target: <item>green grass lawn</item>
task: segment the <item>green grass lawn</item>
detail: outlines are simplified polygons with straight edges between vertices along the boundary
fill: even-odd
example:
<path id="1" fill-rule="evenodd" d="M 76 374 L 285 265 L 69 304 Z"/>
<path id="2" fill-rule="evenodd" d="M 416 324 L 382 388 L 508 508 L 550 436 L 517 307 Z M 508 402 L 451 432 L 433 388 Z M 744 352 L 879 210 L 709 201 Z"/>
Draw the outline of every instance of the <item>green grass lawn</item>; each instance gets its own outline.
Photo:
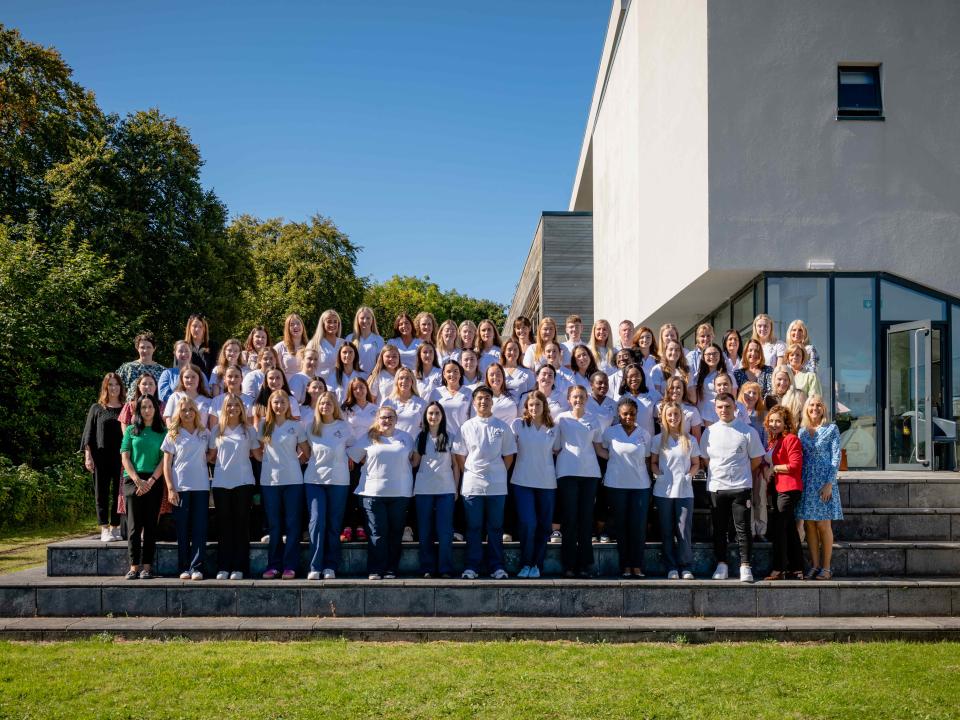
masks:
<path id="1" fill-rule="evenodd" d="M 122 642 L 108 639 L 46 644 L 0 643 L 0 718 L 218 718 L 443 718 L 688 718 L 858 718 L 954 718 L 960 716 L 960 644 L 842 644 L 585 645 L 557 642 L 388 644 L 327 641 L 282 643 L 155 641 Z"/>
<path id="2" fill-rule="evenodd" d="M 46 545 L 52 542 L 81 535 L 91 535 L 99 532 L 95 517 L 69 523 L 24 530 L 0 530 L 0 575 L 46 564 Z"/>

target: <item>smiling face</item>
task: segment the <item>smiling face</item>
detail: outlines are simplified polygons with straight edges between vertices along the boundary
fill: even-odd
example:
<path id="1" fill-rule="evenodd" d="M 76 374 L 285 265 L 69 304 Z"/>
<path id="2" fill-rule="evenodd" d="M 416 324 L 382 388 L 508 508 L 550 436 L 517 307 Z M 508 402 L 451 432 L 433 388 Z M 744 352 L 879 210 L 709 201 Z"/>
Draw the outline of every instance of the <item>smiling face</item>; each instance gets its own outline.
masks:
<path id="1" fill-rule="evenodd" d="M 770 412 L 767 416 L 765 422 L 768 431 L 771 437 L 775 437 L 781 435 L 784 429 L 784 424 L 783 419 L 779 412 Z"/>
<path id="2" fill-rule="evenodd" d="M 374 318 L 373 313 L 368 310 L 360 310 L 356 316 L 357 324 L 362 334 L 368 334 L 371 332 Z"/>
<path id="3" fill-rule="evenodd" d="M 677 432 L 681 430 L 682 426 L 683 416 L 681 411 L 678 407 L 672 406 L 665 410 L 664 416 L 668 429 Z"/>
<path id="4" fill-rule="evenodd" d="M 443 416 L 440 408 L 436 405 L 430 405 L 425 412 L 425 417 L 428 427 L 435 429 L 438 428 Z"/>
<path id="5" fill-rule="evenodd" d="M 271 369 L 276 368 L 276 360 L 272 349 L 266 348 L 261 351 L 259 358 L 259 366 L 261 371 L 265 373 Z"/>
<path id="6" fill-rule="evenodd" d="M 757 342 L 751 341 L 747 347 L 745 356 L 748 368 L 758 368 L 763 366 L 764 362 L 764 358 L 762 348 Z"/>
<path id="7" fill-rule="evenodd" d="M 199 382 L 199 375 L 191 368 L 187 368 L 181 371 L 180 376 L 184 390 L 190 393 L 194 393 L 198 390 Z"/>
<path id="8" fill-rule="evenodd" d="M 617 353 L 615 357 L 615 361 L 617 366 L 621 370 L 631 363 L 632 359 L 631 354 L 629 350 L 623 349 Z"/>
<path id="9" fill-rule="evenodd" d="M 591 389 L 595 398 L 601 398 L 607 395 L 609 388 L 609 380 L 605 373 L 595 373 L 591 378 Z"/>
<path id="10" fill-rule="evenodd" d="M 224 387 L 226 392 L 233 393 L 238 393 L 241 391 L 242 381 L 242 372 L 236 366 L 230 366 L 223 375 Z"/>
<path id="11" fill-rule="evenodd" d="M 491 416 L 492 412 L 493 399 L 489 393 L 483 392 L 477 392 L 473 398 L 473 405 L 478 416 L 485 418 Z"/>
<path id="12" fill-rule="evenodd" d="M 309 376 L 313 375 L 319 363 L 319 355 L 317 351 L 312 349 L 308 349 L 303 352 L 301 363 L 301 372 Z"/>
<path id="13" fill-rule="evenodd" d="M 397 416 L 392 408 L 381 408 L 377 414 L 377 422 L 379 431 L 382 435 L 389 436 L 393 434 L 397 420 Z"/>
<path id="14" fill-rule="evenodd" d="M 190 324 L 190 336 L 195 345 L 199 345 L 203 340 L 205 330 L 203 321 L 199 319 L 194 319 Z"/>
<path id="15" fill-rule="evenodd" d="M 224 404 L 224 411 L 228 425 L 233 426 L 239 424 L 243 416 L 245 410 L 241 401 L 234 399 L 229 399 Z"/>
<path id="16" fill-rule="evenodd" d="M 150 426 L 153 421 L 155 413 L 154 403 L 146 397 L 143 397 L 139 403 L 139 409 L 145 425 Z"/>
<path id="17" fill-rule="evenodd" d="M 396 323 L 396 328 L 399 335 L 405 338 L 412 336 L 413 330 L 413 326 L 411 320 L 405 316 L 401 316 Z"/>
<path id="18" fill-rule="evenodd" d="M 793 368 L 795 372 L 800 371 L 804 363 L 804 354 L 801 348 L 797 347 L 792 351 L 788 353 L 787 358 L 789 365 Z"/>
<path id="19" fill-rule="evenodd" d="M 740 353 L 740 343 L 736 333 L 732 333 L 727 336 L 725 343 L 725 349 L 728 355 L 732 357 L 737 357 Z"/>
<path id="20" fill-rule="evenodd" d="M 285 393 L 276 393 L 271 395 L 269 402 L 270 408 L 277 417 L 286 417 L 289 409 L 289 400 Z"/>
<path id="21" fill-rule="evenodd" d="M 446 322 L 441 326 L 440 337 L 444 350 L 451 350 L 455 347 L 455 343 L 457 335 L 457 327 L 451 322 Z"/>
<path id="22" fill-rule="evenodd" d="M 624 320 L 618 325 L 618 334 L 621 347 L 629 346 L 634 332 L 634 322 Z"/>
<path id="23" fill-rule="evenodd" d="M 637 339 L 637 346 L 644 354 L 648 354 L 652 347 L 654 338 L 652 332 L 644 330 Z"/>
<path id="24" fill-rule="evenodd" d="M 351 382 L 350 387 L 351 395 L 354 401 L 362 406 L 366 404 L 366 401 L 368 392 L 368 388 L 362 380 L 357 379 Z"/>
<path id="25" fill-rule="evenodd" d="M 749 387 L 745 387 L 742 393 L 743 402 L 749 410 L 753 410 L 756 406 L 760 398 L 760 394 L 756 386 L 751 384 Z"/>
<path id="26" fill-rule="evenodd" d="M 501 392 L 504 386 L 505 381 L 503 372 L 498 365 L 494 364 L 487 368 L 485 378 L 487 385 L 497 393 Z"/>
<path id="27" fill-rule="evenodd" d="M 549 398 L 552 392 L 555 379 L 555 373 L 552 367 L 546 364 L 545 366 L 541 367 L 537 373 L 537 384 L 538 388 L 545 396 Z"/>
<path id="28" fill-rule="evenodd" d="M 478 332 L 481 342 L 485 348 L 492 346 L 494 339 L 494 333 L 495 331 L 493 326 L 490 322 L 485 321 L 480 323 L 478 330 Z"/>
<path id="29" fill-rule="evenodd" d="M 684 384 L 678 377 L 668 382 L 665 395 L 667 400 L 682 403 L 684 399 Z"/>
<path id="30" fill-rule="evenodd" d="M 825 412 L 825 408 L 821 400 L 815 397 L 812 397 L 805 403 L 804 410 L 810 423 L 815 426 L 819 426 L 824 418 Z"/>
<path id="31" fill-rule="evenodd" d="M 525 403 L 525 408 L 530 417 L 536 420 L 542 420 L 544 409 L 544 404 L 540 397 L 531 393 L 531 394 L 527 396 Z"/>
<path id="32" fill-rule="evenodd" d="M 598 321 L 595 325 L 593 331 L 593 337 L 596 344 L 602 346 L 606 346 L 610 336 L 610 326 L 604 321 Z"/>
<path id="33" fill-rule="evenodd" d="M 470 324 L 462 324 L 459 329 L 459 332 L 461 343 L 464 348 L 473 347 L 475 343 L 477 332 L 474 326 Z"/>
<path id="34" fill-rule="evenodd" d="M 445 365 L 442 371 L 444 382 L 450 388 L 459 386 L 461 378 L 461 373 L 459 368 L 456 363 L 450 362 Z"/>
<path id="35" fill-rule="evenodd" d="M 589 351 L 582 346 L 578 346 L 574 351 L 573 355 L 575 364 L 578 372 L 585 375 L 590 366 L 591 357 Z"/>
<path id="36" fill-rule="evenodd" d="M 758 338 L 759 338 L 763 341 L 767 341 L 772 331 L 772 325 L 768 319 L 764 317 L 758 317 L 755 321 L 754 326 L 755 332 Z"/>
<path id="37" fill-rule="evenodd" d="M 265 385 L 272 391 L 280 390 L 283 389 L 284 381 L 284 375 L 282 371 L 278 369 L 272 369 L 265 375 Z"/>
<path id="38" fill-rule="evenodd" d="M 412 373 L 408 371 L 402 370 L 397 373 L 395 381 L 395 387 L 399 396 L 406 398 L 411 395 L 414 384 L 414 379 Z"/>
<path id="39" fill-rule="evenodd" d="M 326 385 L 320 378 L 314 378 L 308 383 L 307 390 L 311 398 L 316 399 L 323 393 L 326 391 Z"/>
<path id="40" fill-rule="evenodd" d="M 670 363 L 671 366 L 675 366 L 678 362 L 682 353 L 682 348 L 677 341 L 671 341 L 666 345 L 665 356 L 666 360 Z"/>
<path id="41" fill-rule="evenodd" d="M 141 339 L 136 346 L 139 360 L 143 363 L 152 363 L 154 351 L 155 349 L 153 343 L 145 339 Z"/>
<path id="42" fill-rule="evenodd" d="M 433 366 L 436 354 L 435 350 L 432 344 L 425 343 L 419 346 L 418 351 L 418 356 L 422 364 L 425 368 L 429 368 Z"/>
<path id="43" fill-rule="evenodd" d="M 326 336 L 339 336 L 341 327 L 340 319 L 336 314 L 330 313 L 323 320 L 323 331 Z"/>
<path id="44" fill-rule="evenodd" d="M 637 413 L 637 408 L 625 403 L 618 407 L 618 415 L 621 424 L 627 432 L 631 432 L 636 423 Z"/>
<path id="45" fill-rule="evenodd" d="M 420 318 L 418 324 L 418 337 L 424 340 L 432 340 L 435 330 L 432 319 L 428 316 L 425 315 Z"/>
<path id="46" fill-rule="evenodd" d="M 182 367 L 190 361 L 192 355 L 189 345 L 183 341 L 179 341 L 176 345 L 174 351 L 174 356 L 175 362 L 178 367 Z"/>
<path id="47" fill-rule="evenodd" d="M 636 367 L 630 367 L 626 372 L 624 377 L 627 386 L 631 393 L 636 394 L 640 391 L 642 376 L 642 371 Z"/>
<path id="48" fill-rule="evenodd" d="M 223 350 L 227 365 L 233 365 L 238 363 L 241 352 L 241 347 L 239 341 L 233 341 L 225 344 Z"/>
<path id="49" fill-rule="evenodd" d="M 580 386 L 574 386 L 569 393 L 568 400 L 572 409 L 576 412 L 579 411 L 583 411 L 587 400 L 587 394 L 585 389 Z"/>
<path id="50" fill-rule="evenodd" d="M 469 377 L 473 377 L 477 371 L 478 363 L 477 357 L 475 352 L 471 350 L 464 350 L 461 355 L 460 362 L 465 372 Z"/>
<path id="51" fill-rule="evenodd" d="M 714 389 L 717 394 L 726 393 L 732 394 L 733 388 L 731 379 L 727 374 L 722 374 L 717 376 L 714 382 Z"/>
<path id="52" fill-rule="evenodd" d="M 332 422 L 334 410 L 336 404 L 335 397 L 330 392 L 325 392 L 321 394 L 317 403 L 317 410 L 324 422 Z"/>
<path id="53" fill-rule="evenodd" d="M 289 319 L 288 326 L 291 337 L 296 340 L 302 337 L 303 333 L 303 325 L 299 318 L 294 316 Z"/>
<path id="54" fill-rule="evenodd" d="M 255 330 L 251 340 L 254 350 L 259 351 L 266 347 L 268 340 L 266 332 L 262 330 Z"/>
<path id="55" fill-rule="evenodd" d="M 107 396 L 108 402 L 116 402 L 119 400 L 121 391 L 121 383 L 116 378 L 111 376 L 107 384 Z"/>
<path id="56" fill-rule="evenodd" d="M 514 341 L 506 341 L 502 349 L 502 355 L 507 367 L 513 367 L 517 365 L 520 355 L 520 349 L 518 344 Z"/>
<path id="57" fill-rule="evenodd" d="M 144 374 L 138 379 L 137 384 L 141 396 L 148 395 L 157 396 L 157 383 L 155 378 L 149 374 Z"/>
<path id="58" fill-rule="evenodd" d="M 703 352 L 703 358 L 706 364 L 711 370 L 715 370 L 719 365 L 721 358 L 720 350 L 712 346 L 708 346 Z"/>
<path id="59" fill-rule="evenodd" d="M 400 358 L 399 351 L 392 346 L 386 346 L 383 352 L 382 358 L 383 362 L 383 367 L 392 372 L 395 372 L 400 365 Z"/>
<path id="60" fill-rule="evenodd" d="M 560 367 L 562 356 L 562 351 L 560 350 L 560 346 L 555 343 L 549 343 L 544 347 L 543 354 L 544 359 L 551 365 L 555 367 L 555 368 Z"/>
<path id="61" fill-rule="evenodd" d="M 784 372 L 778 372 L 774 375 L 773 382 L 773 387 L 776 394 L 780 396 L 784 395 L 790 388 L 791 384 L 790 378 L 788 374 Z"/>

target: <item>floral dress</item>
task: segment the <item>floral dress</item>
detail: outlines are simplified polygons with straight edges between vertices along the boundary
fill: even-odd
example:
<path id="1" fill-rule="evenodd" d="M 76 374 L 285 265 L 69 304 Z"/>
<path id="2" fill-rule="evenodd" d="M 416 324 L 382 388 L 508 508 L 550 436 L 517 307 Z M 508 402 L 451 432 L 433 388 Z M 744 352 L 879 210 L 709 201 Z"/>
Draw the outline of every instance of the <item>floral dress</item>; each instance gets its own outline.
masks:
<path id="1" fill-rule="evenodd" d="M 804 520 L 843 520 L 837 476 L 841 456 L 840 435 L 836 424 L 828 424 L 816 429 L 815 435 L 811 436 L 809 429 L 801 428 L 798 433 L 803 451 L 803 466 L 802 471 L 803 489 L 801 499 L 796 511 L 796 518 Z M 833 491 L 830 500 L 823 502 L 820 497 L 820 490 L 826 483 L 832 483 Z"/>

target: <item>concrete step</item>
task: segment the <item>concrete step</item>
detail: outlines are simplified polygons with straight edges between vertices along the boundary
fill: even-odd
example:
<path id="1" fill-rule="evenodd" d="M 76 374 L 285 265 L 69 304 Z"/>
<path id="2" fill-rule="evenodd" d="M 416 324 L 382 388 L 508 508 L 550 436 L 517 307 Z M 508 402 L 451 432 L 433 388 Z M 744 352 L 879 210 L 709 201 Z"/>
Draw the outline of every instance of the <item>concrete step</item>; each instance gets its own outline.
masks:
<path id="1" fill-rule="evenodd" d="M 832 567 L 841 576 L 960 576 L 960 542 L 910 542 L 842 541 L 835 544 Z M 66 541 L 49 545 L 47 551 L 47 571 L 52 576 L 121 576 L 128 568 L 126 542 L 104 543 L 92 538 Z M 343 546 L 343 560 L 339 574 L 343 576 L 366 576 L 366 543 L 348 543 Z M 616 545 L 596 543 L 594 547 L 595 569 L 599 576 L 618 576 L 619 566 Z M 695 543 L 693 569 L 696 575 L 711 575 L 716 564 L 710 543 Z M 156 570 L 162 575 L 175 575 L 177 568 L 176 544 L 158 543 Z M 646 545 L 645 567 L 649 575 L 665 575 L 660 542 L 651 542 Z M 418 544 L 406 542 L 402 551 L 400 572 L 411 577 L 419 574 Z M 266 569 L 267 547 L 262 543 L 252 543 L 250 559 L 252 573 L 258 576 Z M 757 543 L 754 547 L 753 564 L 758 571 L 765 574 L 770 566 L 770 543 Z M 544 569 L 547 575 L 561 575 L 560 545 L 549 544 Z M 504 543 L 507 571 L 514 575 L 519 569 L 519 543 Z M 216 568 L 216 542 L 207 546 L 205 573 L 214 576 Z M 465 543 L 454 543 L 454 565 L 458 572 L 463 569 Z M 731 543 L 728 561 L 733 568 L 739 564 L 739 555 L 736 543 Z M 308 544 L 301 544 L 301 570 L 307 566 Z"/>
<path id="2" fill-rule="evenodd" d="M 947 616 L 960 615 L 960 580 L 936 578 L 856 580 L 758 582 L 750 585 L 734 580 L 669 581 L 661 579 L 627 580 L 409 580 L 375 581 L 351 579 L 324 581 L 233 581 L 160 579 L 145 581 L 97 577 L 47 578 L 42 568 L 0 576 L 0 617 L 150 616 L 155 617 L 202 616 L 224 617 L 265 616 L 291 617 L 508 616 L 541 617 L 636 617 L 640 616 L 725 617 L 818 617 Z"/>
<path id="3" fill-rule="evenodd" d="M 960 507 L 960 473 L 952 472 L 920 473 L 848 472 L 840 475 L 839 486 L 843 509 L 858 507 L 867 508 L 917 508 Z"/>
<path id="4" fill-rule="evenodd" d="M 833 524 L 835 538 L 839 540 L 960 540 L 960 508 L 952 507 L 924 508 L 880 508 L 844 508 L 844 519 Z"/>
<path id="5" fill-rule="evenodd" d="M 960 617 L 901 618 L 897 617 L 854 618 L 848 617 L 760 618 L 725 617 L 703 618 L 675 617 L 645 618 L 511 618 L 507 617 L 417 618 L 318 618 L 262 617 L 240 618 L 181 617 L 177 618 L 119 617 L 109 618 L 0 618 L 0 639 L 18 641 L 60 641 L 107 635 L 128 640 L 157 639 L 290 641 L 294 640 L 333 639 L 385 642 L 540 640 L 582 642 L 656 642 L 689 643 L 762 641 L 769 640 L 797 642 L 956 641 L 960 638 Z"/>

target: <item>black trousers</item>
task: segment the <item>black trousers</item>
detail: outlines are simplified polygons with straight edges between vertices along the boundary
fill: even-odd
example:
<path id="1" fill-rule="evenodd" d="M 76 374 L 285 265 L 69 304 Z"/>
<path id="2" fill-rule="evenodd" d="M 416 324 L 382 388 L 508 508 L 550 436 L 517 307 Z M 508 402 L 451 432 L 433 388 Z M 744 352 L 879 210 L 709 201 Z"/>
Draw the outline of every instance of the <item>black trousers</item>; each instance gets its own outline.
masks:
<path id="1" fill-rule="evenodd" d="M 617 538 L 617 545 L 621 572 L 634 568 L 644 569 L 644 561 L 648 511 L 650 503 L 651 488 L 642 489 L 625 489 L 604 487 L 618 531 Z"/>
<path id="2" fill-rule="evenodd" d="M 709 493 L 711 497 L 714 551 L 716 561 L 726 563 L 728 546 L 727 533 L 728 519 L 732 516 L 740 550 L 741 564 L 751 564 L 752 550 L 752 528 L 751 509 L 752 487 L 742 490 L 722 490 Z"/>
<path id="3" fill-rule="evenodd" d="M 158 517 L 165 487 L 163 480 L 157 480 L 145 495 L 136 495 L 136 489 L 132 481 L 126 480 L 123 487 L 125 497 L 128 532 L 128 547 L 129 561 L 131 565 L 154 564 Z"/>
<path id="4" fill-rule="evenodd" d="M 97 449 L 93 451 L 94 469 L 94 490 L 98 524 L 102 526 L 107 525 L 115 526 L 119 525 L 119 515 L 117 511 L 118 497 L 120 492 L 122 467 L 120 452 L 101 449 Z"/>
<path id="5" fill-rule="evenodd" d="M 772 542 L 772 564 L 771 569 L 783 572 L 803 571 L 803 560 L 802 549 L 795 517 L 795 510 L 802 496 L 801 490 L 777 492 L 770 497 L 768 517 L 770 538 Z"/>
<path id="6" fill-rule="evenodd" d="M 243 485 L 232 489 L 214 487 L 212 491 L 216 510 L 217 534 L 217 571 L 249 573 L 250 527 L 250 517 L 255 485 Z"/>
<path id="7" fill-rule="evenodd" d="M 593 527 L 594 507 L 599 478 L 571 476 L 565 476 L 557 479 L 557 499 L 562 533 L 561 558 L 564 572 L 589 572 L 594 563 L 593 549 L 591 540 Z"/>

